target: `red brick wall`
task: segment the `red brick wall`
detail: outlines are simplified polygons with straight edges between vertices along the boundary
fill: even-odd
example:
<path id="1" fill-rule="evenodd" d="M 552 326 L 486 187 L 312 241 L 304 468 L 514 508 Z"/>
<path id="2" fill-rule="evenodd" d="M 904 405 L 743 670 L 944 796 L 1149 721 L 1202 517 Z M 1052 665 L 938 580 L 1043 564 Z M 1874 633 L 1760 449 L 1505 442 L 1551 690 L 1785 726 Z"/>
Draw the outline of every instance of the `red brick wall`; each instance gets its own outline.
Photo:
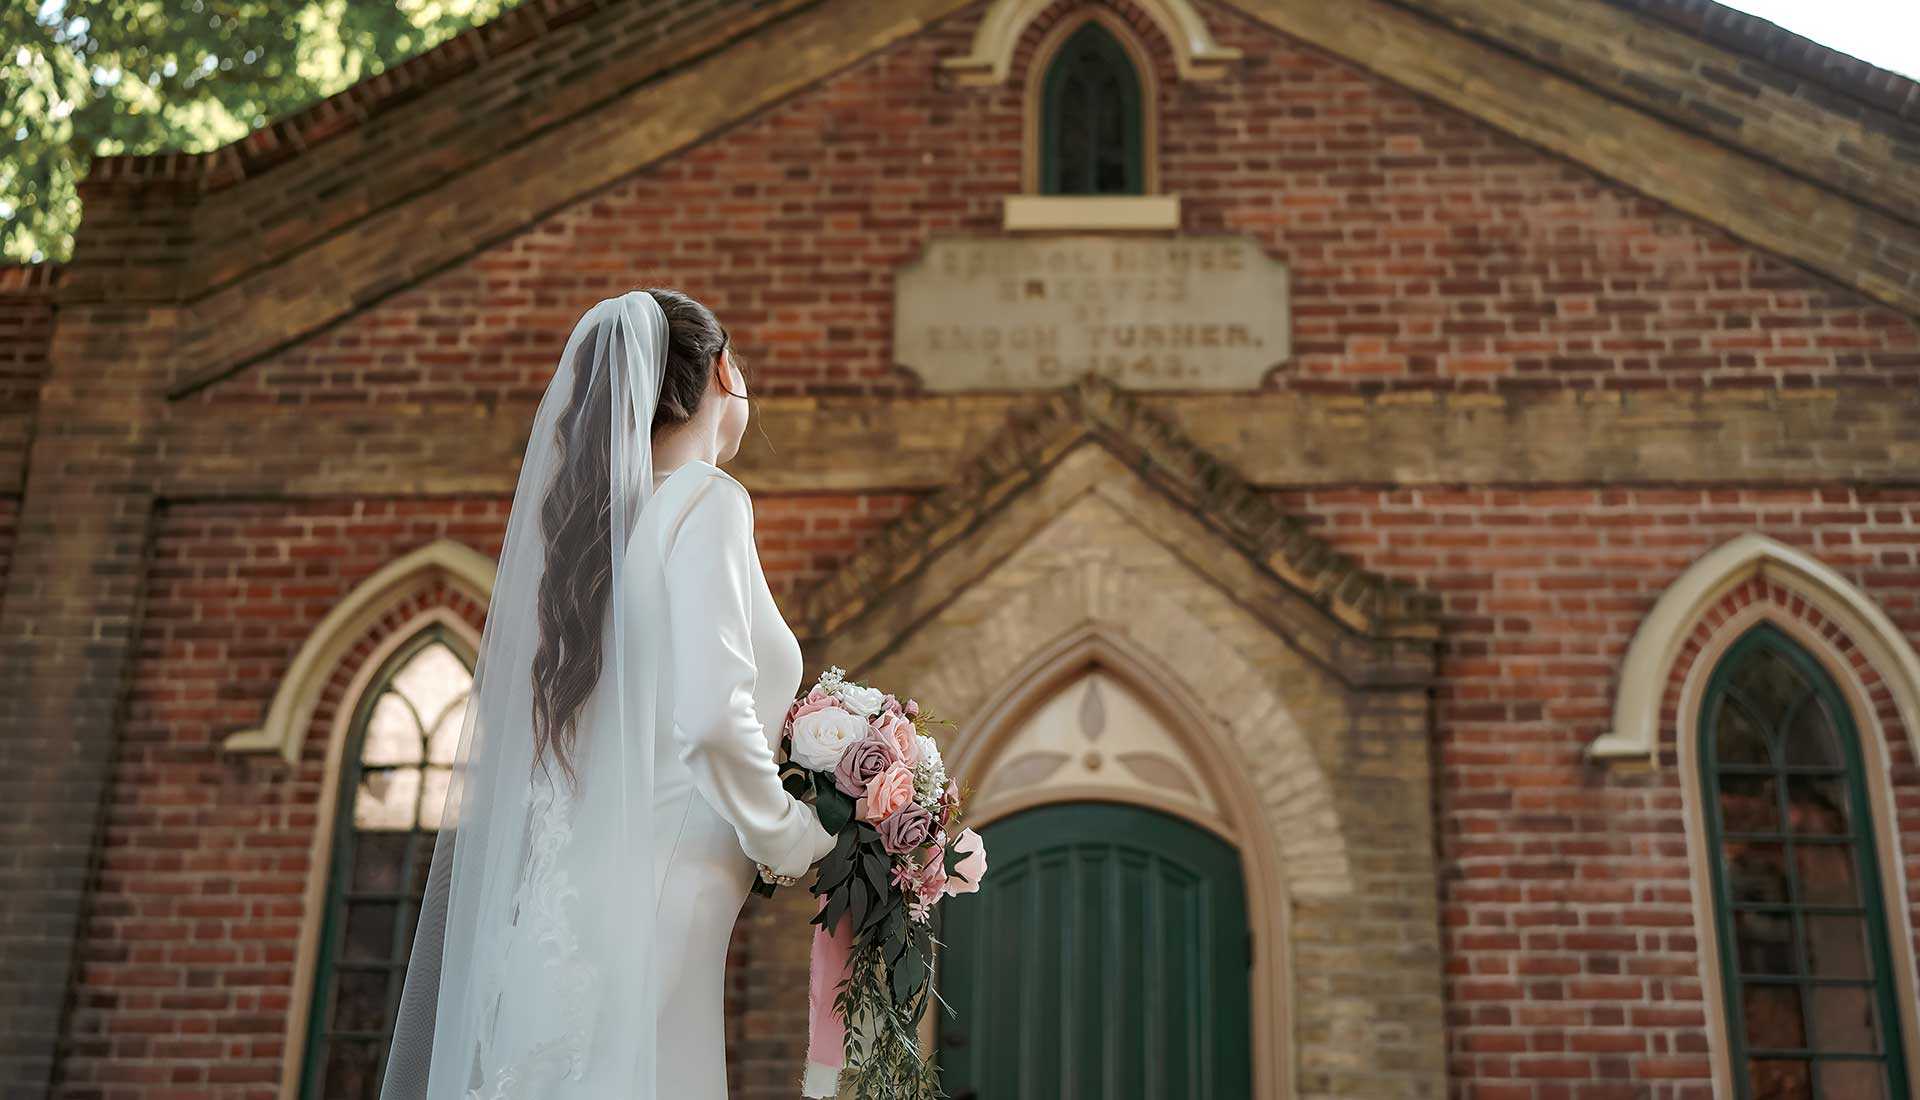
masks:
<path id="1" fill-rule="evenodd" d="M 27 267 L 0 268 L 0 415 L 30 411 L 37 402 L 39 388 L 47 368 L 47 355 L 53 320 L 53 289 L 58 280 L 59 269 L 50 264 Z"/>
<path id="2" fill-rule="evenodd" d="M 13 555 L 27 455 L 40 387 L 46 375 L 54 315 L 52 294 L 60 270 L 52 265 L 0 268 L 0 601 L 4 601 L 5 583 Z"/>
<path id="3" fill-rule="evenodd" d="M 1330 489 L 1281 493 L 1280 501 L 1366 565 L 1445 597 L 1446 631 L 1435 714 L 1451 1064 L 1455 1094 L 1480 1100 L 1545 1100 L 1561 1097 L 1707 1098 L 1706 1033 L 1693 907 L 1669 713 L 1660 771 L 1638 777 L 1585 764 L 1584 746 L 1609 726 L 1619 663 L 1638 624 L 1661 593 L 1696 556 L 1734 536 L 1756 530 L 1812 552 L 1868 592 L 1908 636 L 1920 643 L 1920 490 L 1866 492 L 1820 487 L 1762 491 L 1729 489 Z M 1909 884 L 1920 883 L 1920 775 L 1910 738 L 1894 721 L 1889 749 Z M 1618 1091 L 1568 1091 L 1574 1082 L 1611 1083 Z M 1909 907 L 1920 923 L 1920 886 L 1910 885 Z"/>
<path id="4" fill-rule="evenodd" d="M 17 530 L 17 521 L 21 502 L 17 496 L 0 496 L 0 602 L 4 599 L 5 588 L 4 584 L 11 562 L 12 550 Z"/>
<path id="5" fill-rule="evenodd" d="M 875 533 L 908 509 L 918 498 L 903 494 L 815 494 L 776 496 L 760 494 L 755 501 L 755 531 L 761 559 L 775 593 L 785 607 L 795 607 L 790 599 L 826 577 Z"/>

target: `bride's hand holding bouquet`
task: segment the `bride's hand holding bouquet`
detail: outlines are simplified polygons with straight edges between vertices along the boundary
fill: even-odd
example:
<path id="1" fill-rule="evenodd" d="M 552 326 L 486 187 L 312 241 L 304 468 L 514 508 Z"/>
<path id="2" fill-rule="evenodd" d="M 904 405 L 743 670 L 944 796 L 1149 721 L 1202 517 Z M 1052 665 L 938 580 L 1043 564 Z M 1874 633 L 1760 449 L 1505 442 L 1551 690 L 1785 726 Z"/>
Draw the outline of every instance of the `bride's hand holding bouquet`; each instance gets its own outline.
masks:
<path id="1" fill-rule="evenodd" d="M 943 897 L 977 891 L 987 866 L 983 842 L 974 830 L 961 828 L 962 796 L 930 731 L 937 724 L 915 703 L 845 679 L 842 669 L 830 668 L 787 712 L 781 736 L 781 777 L 791 793 L 814 803 L 822 826 L 839 839 L 810 890 L 820 898 L 812 955 L 808 1068 L 802 1091 L 811 1098 L 836 1095 L 843 1074 L 858 1100 L 922 1100 L 940 1095 L 936 1071 L 918 1049 L 917 1028 L 933 992 L 932 910 Z M 775 886 L 763 880 L 755 890 L 771 897 Z"/>

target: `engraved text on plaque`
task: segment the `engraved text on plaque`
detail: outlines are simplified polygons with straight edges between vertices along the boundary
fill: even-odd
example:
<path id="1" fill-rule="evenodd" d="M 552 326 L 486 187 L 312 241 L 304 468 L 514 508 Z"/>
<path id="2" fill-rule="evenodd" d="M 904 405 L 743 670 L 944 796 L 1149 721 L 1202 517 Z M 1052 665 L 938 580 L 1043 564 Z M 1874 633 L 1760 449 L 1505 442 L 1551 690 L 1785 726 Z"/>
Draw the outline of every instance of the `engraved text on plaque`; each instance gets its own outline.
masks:
<path id="1" fill-rule="evenodd" d="M 900 269 L 895 282 L 894 359 L 919 375 L 928 390 L 1012 389 L 1063 385 L 1091 371 L 1133 389 L 1250 389 L 1289 353 L 1288 270 L 1249 240 L 1233 237 L 1130 238 L 1076 237 L 935 239 L 917 262 Z"/>

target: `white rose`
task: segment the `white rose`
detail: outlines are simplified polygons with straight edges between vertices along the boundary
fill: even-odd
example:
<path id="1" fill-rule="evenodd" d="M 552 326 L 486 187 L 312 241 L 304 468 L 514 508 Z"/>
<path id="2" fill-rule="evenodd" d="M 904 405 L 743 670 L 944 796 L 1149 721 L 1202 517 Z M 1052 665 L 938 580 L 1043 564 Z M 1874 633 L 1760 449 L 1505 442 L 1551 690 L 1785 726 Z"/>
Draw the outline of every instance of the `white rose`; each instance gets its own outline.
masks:
<path id="1" fill-rule="evenodd" d="M 837 707 L 825 706 L 794 719 L 792 730 L 791 756 L 794 761 L 811 770 L 831 772 L 854 741 L 864 735 L 867 726 L 863 719 Z"/>
<path id="2" fill-rule="evenodd" d="M 843 683 L 834 689 L 834 694 L 852 710 L 863 717 L 871 717 L 882 709 L 886 697 L 885 693 L 875 688 Z"/>
<path id="3" fill-rule="evenodd" d="M 918 758 L 917 763 L 935 770 L 943 769 L 943 760 L 936 743 L 933 738 L 923 734 L 917 734 L 915 740 L 918 747 Z"/>

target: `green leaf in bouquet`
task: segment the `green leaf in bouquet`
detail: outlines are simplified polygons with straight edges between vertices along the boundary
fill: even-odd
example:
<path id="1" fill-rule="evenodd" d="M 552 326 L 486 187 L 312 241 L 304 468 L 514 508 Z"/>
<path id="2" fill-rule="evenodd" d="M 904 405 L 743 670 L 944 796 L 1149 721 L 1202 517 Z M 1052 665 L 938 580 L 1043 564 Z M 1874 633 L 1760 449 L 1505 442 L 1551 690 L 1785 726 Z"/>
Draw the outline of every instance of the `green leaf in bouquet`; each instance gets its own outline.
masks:
<path id="1" fill-rule="evenodd" d="M 883 903 L 883 899 L 874 895 L 864 881 L 856 875 L 851 881 L 852 891 L 856 899 L 856 904 L 849 909 L 849 917 L 856 944 L 864 944 L 866 939 L 865 930 L 877 907 Z"/>
<path id="2" fill-rule="evenodd" d="M 901 959 L 890 964 L 893 1001 L 896 1007 L 905 1007 L 912 1001 L 926 977 L 926 967 L 917 944 L 910 943 Z"/>
<path id="3" fill-rule="evenodd" d="M 862 846 L 860 851 L 861 871 L 864 878 L 879 896 L 895 892 L 892 882 L 892 872 L 893 864 L 890 856 L 883 848 L 876 846 Z"/>
<path id="4" fill-rule="evenodd" d="M 852 873 L 856 865 L 857 835 L 854 831 L 848 830 L 838 835 L 834 849 L 821 861 L 819 873 L 810 892 L 819 895 L 824 895 L 841 886 Z"/>
<path id="5" fill-rule="evenodd" d="M 906 950 L 911 938 L 909 934 L 907 915 L 905 907 L 896 907 L 882 924 L 879 937 L 883 946 L 883 952 L 889 966 L 896 965 Z"/>
<path id="6" fill-rule="evenodd" d="M 853 892 L 850 885 L 835 891 L 828 895 L 826 904 L 809 920 L 809 924 L 815 924 L 832 933 L 842 918 L 848 914 Z"/>
<path id="7" fill-rule="evenodd" d="M 815 780 L 815 804 L 822 827 L 831 833 L 840 833 L 853 818 L 855 802 L 829 780 L 823 781 Z"/>
<path id="8" fill-rule="evenodd" d="M 965 858 L 964 853 L 958 852 L 953 844 L 949 843 L 944 853 L 943 862 L 944 871 L 949 876 L 953 875 L 958 862 Z"/>
<path id="9" fill-rule="evenodd" d="M 866 920 L 855 920 L 855 934 L 857 940 L 863 940 L 880 927 L 882 921 L 891 913 L 900 909 L 902 905 L 902 898 L 897 892 L 890 890 L 880 896 L 866 915 Z"/>

